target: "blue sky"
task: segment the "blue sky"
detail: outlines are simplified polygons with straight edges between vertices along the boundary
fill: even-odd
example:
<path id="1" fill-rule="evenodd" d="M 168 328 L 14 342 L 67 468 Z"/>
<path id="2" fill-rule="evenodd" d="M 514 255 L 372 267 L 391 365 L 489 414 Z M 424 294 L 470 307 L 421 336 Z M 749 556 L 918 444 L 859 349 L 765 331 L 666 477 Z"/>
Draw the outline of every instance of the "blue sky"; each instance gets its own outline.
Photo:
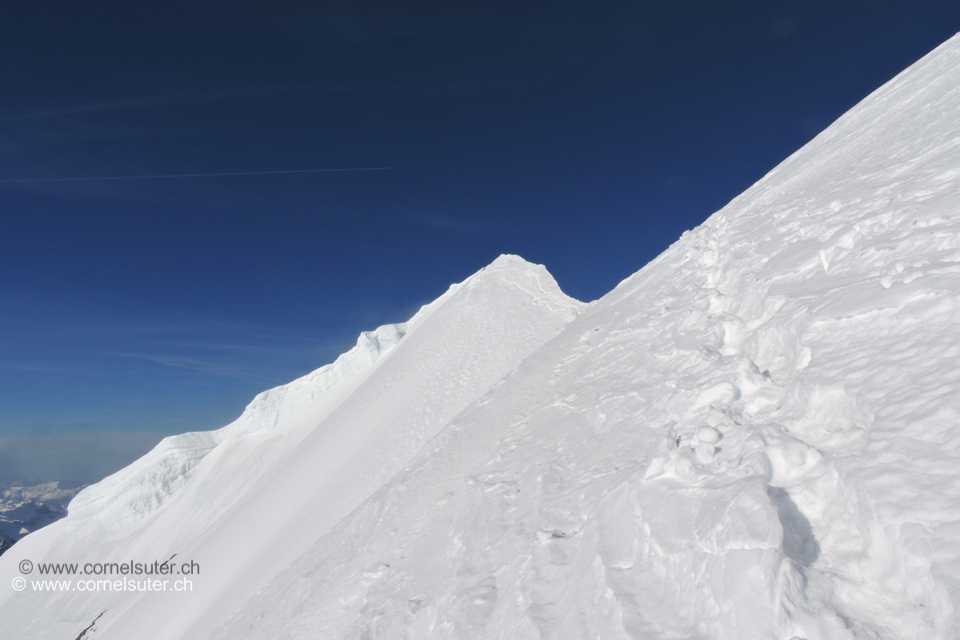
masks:
<path id="1" fill-rule="evenodd" d="M 74 475 L 85 482 L 140 452 L 162 434 L 219 427 L 236 417 L 255 393 L 318 368 L 352 345 L 360 331 L 408 318 L 417 308 L 505 252 L 547 265 L 565 291 L 582 300 L 597 299 L 763 175 L 877 87 L 960 29 L 960 4 L 944 1 L 772 1 L 439 3 L 178 1 L 110 2 L 23 3 L 0 11 L 0 180 L 390 166 L 390 171 L 98 182 L 0 183 L 0 467 L 32 468 L 37 443 L 104 459 L 85 471 L 36 465 L 37 476 Z M 126 431 L 127 453 L 104 453 L 104 432 Z"/>

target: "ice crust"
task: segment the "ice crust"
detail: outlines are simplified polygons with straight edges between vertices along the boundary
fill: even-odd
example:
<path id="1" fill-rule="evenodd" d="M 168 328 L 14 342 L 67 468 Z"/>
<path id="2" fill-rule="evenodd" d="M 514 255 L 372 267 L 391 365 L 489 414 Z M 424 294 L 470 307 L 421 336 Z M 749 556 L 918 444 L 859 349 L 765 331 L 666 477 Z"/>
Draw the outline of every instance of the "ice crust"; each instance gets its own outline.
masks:
<path id="1" fill-rule="evenodd" d="M 257 420 L 176 445 L 191 454 L 159 453 L 80 495 L 68 518 L 23 539 L 0 559 L 4 590 L 20 558 L 65 560 L 116 549 L 119 555 L 175 552 L 201 562 L 205 573 L 192 594 L 130 596 L 0 592 L 0 637 L 70 638 L 106 609 L 93 638 L 536 638 L 846 640 L 959 638 L 960 592 L 960 37 L 955 37 L 874 93 L 783 164 L 602 299 L 585 307 L 563 296 L 545 270 L 505 256 L 428 307 L 384 355 L 330 384 L 263 395 Z M 173 487 L 150 493 L 152 471 Z M 132 486 L 115 511 L 85 505 L 107 504 Z M 369 344 L 392 344 L 389 330 Z"/>

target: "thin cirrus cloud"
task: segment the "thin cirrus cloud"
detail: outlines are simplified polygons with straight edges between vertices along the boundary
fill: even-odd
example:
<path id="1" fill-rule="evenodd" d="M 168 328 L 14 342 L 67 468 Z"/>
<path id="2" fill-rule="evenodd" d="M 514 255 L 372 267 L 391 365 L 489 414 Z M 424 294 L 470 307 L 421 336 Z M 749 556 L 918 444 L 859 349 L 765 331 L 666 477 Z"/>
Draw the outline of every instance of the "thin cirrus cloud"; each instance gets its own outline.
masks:
<path id="1" fill-rule="evenodd" d="M 144 96 L 125 97 L 82 104 L 53 107 L 18 112 L 0 113 L 0 123 L 18 123 L 30 121 L 61 120 L 82 116 L 100 116 L 129 111 L 173 108 L 207 104 L 290 94 L 347 95 L 418 95 L 469 94 L 484 91 L 498 91 L 527 86 L 522 81 L 491 80 L 487 81 L 453 81 L 441 83 L 435 82 L 330 84 L 317 84 L 262 85 L 216 91 L 172 93 Z"/>
<path id="2" fill-rule="evenodd" d="M 320 173 L 332 173 L 378 171 L 387 171 L 390 167 L 346 167 L 342 168 L 326 168 L 248 171 L 196 173 L 162 174 L 141 174 L 105 176 L 88 176 L 12 179 L 0 180 L 0 184 L 17 184 L 63 182 L 98 182 L 140 180 L 153 180 L 218 177 L 251 176 L 286 175 Z"/>
<path id="3" fill-rule="evenodd" d="M 332 360 L 351 346 L 332 340 L 319 340 L 292 332 L 280 333 L 262 327 L 182 317 L 178 322 L 113 322 L 100 326 L 84 321 L 68 328 L 63 339 L 49 344 L 50 326 L 38 326 L 15 344 L 0 339 L 0 403 L 5 409 L 0 419 L 0 438 L 63 437 L 113 431 L 143 431 L 166 434 L 217 428 L 235 419 L 240 409 L 262 390 L 284 384 Z M 45 478 L 98 479 L 130 462 L 148 449 L 135 437 L 136 442 L 121 452 L 106 452 L 104 458 L 78 471 L 65 455 L 50 464 L 38 459 L 25 444 L 0 452 L 0 471 L 4 470 L 3 454 L 16 459 L 22 467 L 29 458 Z M 111 438 L 92 437 L 76 444 L 94 452 Z M 56 443 L 48 443 L 53 450 L 60 451 Z"/>
<path id="4" fill-rule="evenodd" d="M 260 374 L 221 362 L 201 359 L 195 357 L 158 355 L 146 353 L 118 352 L 102 352 L 97 355 L 138 360 L 160 365 L 166 368 L 177 370 L 185 370 L 201 374 L 205 376 L 236 378 L 247 378 L 268 383 L 276 383 L 280 381 L 276 378 L 260 375 Z"/>
<path id="5" fill-rule="evenodd" d="M 110 114 L 123 111 L 184 106 L 291 92 L 302 89 L 295 87 L 258 86 L 238 90 L 173 93 L 145 96 L 126 97 L 89 103 L 25 111 L 0 115 L 0 123 L 10 123 L 35 120 L 61 119 L 79 116 Z"/>
<path id="6" fill-rule="evenodd" d="M 79 321 L 55 329 L 64 335 L 60 344 L 50 344 L 48 336 L 52 327 L 42 325 L 29 332 L 21 332 L 17 343 L 0 344 L 0 370 L 45 373 L 78 374 L 91 372 L 91 360 L 96 361 L 95 371 L 102 375 L 113 375 L 128 370 L 131 360 L 147 366 L 136 368 L 144 373 L 212 378 L 241 378 L 265 384 L 279 384 L 304 371 L 296 364 L 307 359 L 312 363 L 333 358 L 344 346 L 340 340 L 317 338 L 292 332 L 283 333 L 263 327 L 185 316 L 177 320 L 96 324 L 92 321 Z"/>

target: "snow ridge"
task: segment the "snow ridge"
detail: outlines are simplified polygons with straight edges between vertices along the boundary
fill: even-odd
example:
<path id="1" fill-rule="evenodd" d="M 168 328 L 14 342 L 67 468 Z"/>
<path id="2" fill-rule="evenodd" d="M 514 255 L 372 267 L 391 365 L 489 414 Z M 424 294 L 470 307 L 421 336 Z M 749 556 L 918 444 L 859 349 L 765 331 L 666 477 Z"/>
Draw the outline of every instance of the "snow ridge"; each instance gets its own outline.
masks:
<path id="1" fill-rule="evenodd" d="M 68 518 L 21 540 L 12 558 L 0 557 L 0 572 L 16 569 L 16 558 L 87 562 L 92 557 L 192 558 L 204 567 L 192 594 L 157 593 L 148 598 L 122 593 L 0 593 L 0 636 L 51 638 L 80 633 L 76 625 L 109 610 L 96 624 L 98 637 L 127 638 L 153 628 L 157 638 L 204 637 L 273 575 L 407 465 L 450 419 L 513 371 L 520 362 L 581 313 L 585 305 L 564 295 L 544 267 L 503 255 L 486 268 L 450 289 L 404 324 L 387 326 L 360 336 L 356 347 L 333 363 L 301 379 L 258 396 L 237 421 L 220 430 L 171 437 L 135 464 L 84 492 L 72 503 Z M 60 615 L 39 615 L 39 611 L 61 611 Z"/>
<path id="2" fill-rule="evenodd" d="M 590 308 L 530 358 L 502 385 L 458 416 L 413 463 L 293 563 L 226 623 L 214 637 L 687 638 L 800 639 L 957 638 L 960 600 L 960 371 L 960 88 L 960 36 L 886 85 L 736 200 Z"/>
<path id="3" fill-rule="evenodd" d="M 154 449 L 132 464 L 102 481 L 83 490 L 71 501 L 69 527 L 73 529 L 93 517 L 108 522 L 111 528 L 128 526 L 141 520 L 164 504 L 187 484 L 195 467 L 218 446 L 225 442 L 269 431 L 281 425 L 306 404 L 316 401 L 338 386 L 371 367 L 401 340 L 406 331 L 406 323 L 381 326 L 375 330 L 361 334 L 355 347 L 338 357 L 334 362 L 292 382 L 258 394 L 236 421 L 216 431 L 188 433 L 164 438 Z"/>
<path id="4" fill-rule="evenodd" d="M 0 635 L 25 638 L 70 637 L 96 616 L 100 639 L 315 638 L 611 639 L 946 640 L 960 636 L 960 367 L 960 35 L 887 84 L 734 201 L 600 300 L 585 306 L 564 296 L 544 268 L 507 255 L 450 290 L 407 323 L 364 334 L 348 358 L 256 399 L 238 421 L 217 432 L 181 436 L 75 501 L 67 520 L 27 536 L 0 559 L 0 575 L 10 575 L 21 558 L 74 561 L 98 554 L 169 556 L 174 551 L 204 567 L 192 594 L 0 592 Z"/>

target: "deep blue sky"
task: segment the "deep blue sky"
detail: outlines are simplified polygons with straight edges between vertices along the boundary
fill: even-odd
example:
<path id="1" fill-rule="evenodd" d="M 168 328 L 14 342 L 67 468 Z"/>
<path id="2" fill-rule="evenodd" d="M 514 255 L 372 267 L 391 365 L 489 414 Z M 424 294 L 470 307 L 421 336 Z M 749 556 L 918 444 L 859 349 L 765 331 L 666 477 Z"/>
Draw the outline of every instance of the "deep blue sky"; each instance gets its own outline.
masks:
<path id="1" fill-rule="evenodd" d="M 960 29 L 960 3 L 949 1 L 679 1 L 619 3 L 528 2 L 452 3 L 179 1 L 6 3 L 0 11 L 0 179 L 389 166 L 388 172 L 111 182 L 0 184 L 0 437 L 70 436 L 73 440 L 115 430 L 166 433 L 215 428 L 233 419 L 256 392 L 309 372 L 351 346 L 360 331 L 408 318 L 416 308 L 505 252 L 547 265 L 565 291 L 583 301 L 598 298 L 746 188 L 877 87 Z"/>

